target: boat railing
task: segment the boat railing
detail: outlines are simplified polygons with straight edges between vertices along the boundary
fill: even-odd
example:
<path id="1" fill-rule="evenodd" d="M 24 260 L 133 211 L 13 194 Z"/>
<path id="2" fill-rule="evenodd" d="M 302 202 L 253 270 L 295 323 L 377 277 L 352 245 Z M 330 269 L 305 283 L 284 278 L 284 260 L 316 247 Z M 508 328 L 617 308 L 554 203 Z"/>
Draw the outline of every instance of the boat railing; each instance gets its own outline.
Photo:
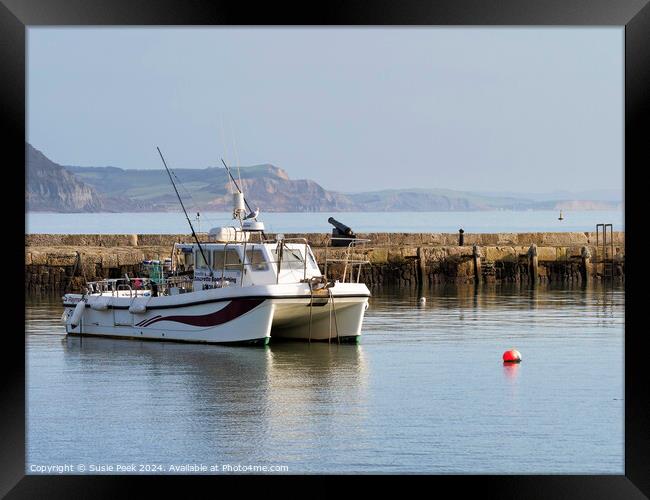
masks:
<path id="1" fill-rule="evenodd" d="M 367 243 L 372 240 L 360 238 L 331 237 L 325 248 L 325 255 L 323 275 L 327 277 L 327 272 L 328 266 L 337 265 L 343 265 L 343 270 L 341 282 L 345 283 L 346 279 L 351 283 L 359 283 L 361 270 L 364 265 L 369 264 L 367 257 Z M 341 241 L 347 243 L 346 245 L 334 246 L 331 244 L 335 241 Z M 337 253 L 332 256 L 332 249 L 337 248 Z M 341 249 L 344 253 L 341 257 L 339 252 Z M 356 278 L 355 275 L 355 268 L 356 270 Z"/>
<path id="2" fill-rule="evenodd" d="M 191 291 L 193 288 L 193 279 L 191 276 L 183 275 L 172 275 L 165 278 L 162 284 L 162 290 L 163 294 L 167 294 L 169 292 L 174 288 L 178 289 L 180 294 L 180 290 Z"/>
<path id="3" fill-rule="evenodd" d="M 366 257 L 367 253 L 367 244 L 372 240 L 361 238 L 331 237 L 330 238 L 325 248 L 325 258 L 323 266 L 323 275 L 327 277 L 327 271 L 328 265 L 339 264 L 343 266 L 342 282 L 359 282 L 361 270 L 363 266 L 369 263 Z M 309 248 L 309 244 L 307 239 L 303 237 L 295 237 L 293 238 L 286 238 L 265 240 L 264 243 L 283 242 L 299 242 L 304 245 L 303 268 L 303 280 L 307 279 L 307 263 Z M 272 261 L 272 263 L 278 264 L 278 278 L 282 262 L 282 253 L 281 256 L 277 261 Z M 337 253 L 332 255 L 332 248 L 344 251 L 343 256 Z M 333 241 L 340 241 L 346 244 L 335 247 L 332 245 Z"/>
<path id="4" fill-rule="evenodd" d="M 93 294 L 117 296 L 124 295 L 135 296 L 141 295 L 146 291 L 150 290 L 150 280 L 147 278 L 111 278 L 107 279 L 87 282 L 88 291 Z"/>
<path id="5" fill-rule="evenodd" d="M 152 295 L 155 293 L 161 295 L 165 295 L 169 294 L 172 288 L 191 290 L 193 285 L 192 278 L 187 276 L 170 276 L 165 278 L 161 278 L 154 280 L 145 277 L 125 278 L 112 278 L 101 280 L 87 282 L 87 288 L 89 293 L 102 295 L 135 297 L 144 296 L 147 292 Z"/>

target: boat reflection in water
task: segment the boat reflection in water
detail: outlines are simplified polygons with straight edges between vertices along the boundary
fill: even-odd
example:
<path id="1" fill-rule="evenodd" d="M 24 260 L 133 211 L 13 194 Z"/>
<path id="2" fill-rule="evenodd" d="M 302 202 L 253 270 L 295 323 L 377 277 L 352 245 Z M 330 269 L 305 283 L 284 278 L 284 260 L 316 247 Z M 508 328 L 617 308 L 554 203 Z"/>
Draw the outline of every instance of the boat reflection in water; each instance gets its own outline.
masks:
<path id="1" fill-rule="evenodd" d="M 63 340 L 66 374 L 83 374 L 66 382 L 75 388 L 73 401 L 60 403 L 66 407 L 78 407 L 75 428 L 84 428 L 84 436 L 101 435 L 103 452 L 120 456 L 125 460 L 156 460 L 156 456 L 164 456 L 167 460 L 183 462 L 190 457 L 199 457 L 203 460 L 224 460 L 228 463 L 250 463 L 252 459 L 276 460 L 280 463 L 293 463 L 301 458 L 287 456 L 291 441 L 300 440 L 302 453 L 319 448 L 328 436 L 340 442 L 342 433 L 358 437 L 366 417 L 368 368 L 361 345 L 284 342 L 257 349 L 97 338 L 67 337 Z M 93 446 L 82 436 L 72 450 L 70 440 L 62 456 L 92 453 Z M 135 440 L 128 449 L 111 450 L 111 443 L 123 441 L 120 437 L 124 431 Z"/>
<path id="2" fill-rule="evenodd" d="M 332 443 L 347 443 L 353 448 L 367 433 L 368 408 L 370 404 L 368 391 L 369 368 L 362 345 L 310 344 L 285 343 L 271 343 L 272 361 L 269 366 L 268 377 L 268 393 L 265 411 L 268 443 L 280 444 L 286 450 L 295 450 L 291 443 L 301 442 L 300 451 L 290 451 L 292 461 L 301 461 L 318 453 L 328 462 L 345 460 L 336 456 Z M 315 465 L 314 471 L 324 470 Z M 327 451 L 319 450 L 325 446 Z"/>

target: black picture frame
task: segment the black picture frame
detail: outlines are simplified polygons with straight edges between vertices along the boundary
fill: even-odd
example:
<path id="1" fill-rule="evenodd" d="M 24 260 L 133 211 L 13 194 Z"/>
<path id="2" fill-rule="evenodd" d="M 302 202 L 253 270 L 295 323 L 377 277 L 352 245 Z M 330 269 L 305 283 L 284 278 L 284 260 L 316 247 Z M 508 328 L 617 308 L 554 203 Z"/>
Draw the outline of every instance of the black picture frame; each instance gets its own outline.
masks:
<path id="1" fill-rule="evenodd" d="M 625 26 L 625 205 L 626 225 L 643 214 L 642 176 L 650 146 L 645 130 L 650 121 L 650 0 L 446 0 L 442 1 L 334 0 L 317 4 L 263 3 L 253 6 L 246 3 L 198 0 L 0 0 L 0 92 L 5 190 L 20 200 L 20 177 L 14 175 L 25 162 L 25 139 L 26 27 L 40 25 L 319 25 L 458 25 Z M 626 234 L 625 363 L 625 474 L 618 476 L 436 476 L 435 481 L 454 489 L 454 495 L 479 487 L 483 497 L 490 494 L 503 498 L 643 498 L 650 494 L 650 418 L 644 359 L 643 338 L 646 334 L 642 317 L 644 293 L 640 286 L 643 272 L 642 233 L 628 230 Z M 12 368 L 5 367 L 0 378 L 2 386 L 2 410 L 0 414 L 0 494 L 12 498 L 88 496 L 99 497 L 124 494 L 143 478 L 130 476 L 25 476 L 25 387 L 24 340 L 18 327 L 4 329 L 3 361 L 14 360 Z M 6 220 L 12 220 L 16 239 L 7 240 L 3 253 L 8 261 L 24 259 L 23 250 L 14 242 L 24 238 L 24 220 L 9 213 L 9 206 L 5 205 Z M 22 294 L 5 294 L 5 301 L 13 320 L 24 325 L 24 302 Z M 10 267 L 9 283 L 24 283 L 24 271 L 17 264 Z M 277 484 L 277 477 L 265 478 L 263 484 Z M 149 477 L 164 486 L 168 478 Z M 231 481 L 224 477 L 211 477 L 221 481 Z"/>

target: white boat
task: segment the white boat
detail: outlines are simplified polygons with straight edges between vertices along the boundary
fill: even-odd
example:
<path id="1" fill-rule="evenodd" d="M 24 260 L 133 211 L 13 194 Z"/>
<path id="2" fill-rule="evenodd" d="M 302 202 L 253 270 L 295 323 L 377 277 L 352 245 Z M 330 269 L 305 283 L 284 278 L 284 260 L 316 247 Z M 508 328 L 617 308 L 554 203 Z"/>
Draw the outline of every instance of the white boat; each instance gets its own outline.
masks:
<path id="1" fill-rule="evenodd" d="M 149 264 L 152 273 L 145 277 L 103 280 L 89 283 L 84 294 L 66 294 L 63 298 L 64 312 L 62 317 L 68 335 L 97 336 L 138 339 L 227 344 L 267 344 L 272 337 L 310 341 L 355 342 L 359 339 L 370 292 L 366 285 L 359 282 L 360 268 L 367 262 L 354 253 L 363 240 L 345 237 L 344 248 L 334 250 L 339 258 L 328 261 L 326 253 L 323 274 L 306 239 L 286 239 L 281 235 L 271 240 L 265 239 L 263 222 L 242 219 L 243 197 L 242 192 L 234 194 L 235 206 L 234 214 L 239 218 L 239 226 L 215 228 L 210 231 L 208 241 L 174 244 L 169 272 L 165 273 L 161 264 Z M 328 263 L 344 270 L 340 280 L 326 279 Z"/>

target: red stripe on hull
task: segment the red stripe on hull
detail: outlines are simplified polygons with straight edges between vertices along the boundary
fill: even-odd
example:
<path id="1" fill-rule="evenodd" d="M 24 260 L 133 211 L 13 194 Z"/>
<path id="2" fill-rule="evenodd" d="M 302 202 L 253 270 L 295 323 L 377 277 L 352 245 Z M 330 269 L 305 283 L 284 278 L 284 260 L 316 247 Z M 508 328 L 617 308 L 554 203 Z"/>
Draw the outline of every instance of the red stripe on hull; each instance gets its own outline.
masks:
<path id="1" fill-rule="evenodd" d="M 198 327 L 210 327 L 219 325 L 230 321 L 250 311 L 265 301 L 265 299 L 235 299 L 223 308 L 210 314 L 197 316 L 184 315 L 164 316 L 155 318 L 140 326 L 147 327 L 159 321 L 170 321 Z"/>
<path id="2" fill-rule="evenodd" d="M 148 324 L 156 319 L 161 317 L 162 316 L 158 315 L 154 317 L 149 319 L 144 320 L 135 325 L 136 326 L 141 326 L 145 327 L 149 325 Z"/>

